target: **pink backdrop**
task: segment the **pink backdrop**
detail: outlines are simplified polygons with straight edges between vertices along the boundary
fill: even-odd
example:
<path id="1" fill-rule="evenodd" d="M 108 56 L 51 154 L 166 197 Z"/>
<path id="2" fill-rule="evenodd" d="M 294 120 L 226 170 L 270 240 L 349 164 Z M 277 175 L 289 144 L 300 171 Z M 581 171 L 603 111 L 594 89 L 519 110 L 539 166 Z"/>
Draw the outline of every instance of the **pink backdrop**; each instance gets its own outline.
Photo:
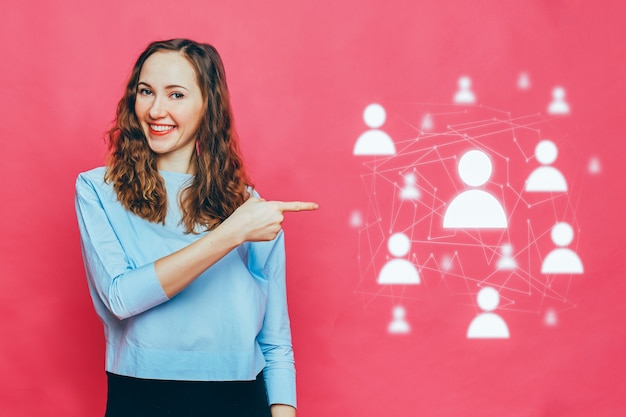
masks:
<path id="1" fill-rule="evenodd" d="M 406 1 L 177 1 L 39 2 L 30 0 L 0 4 L 3 39 L 0 162 L 0 231 L 0 414 L 7 416 L 89 416 L 102 414 L 105 395 L 102 330 L 89 299 L 81 260 L 73 204 L 74 182 L 77 173 L 103 163 L 105 132 L 134 59 L 150 40 L 184 36 L 215 44 L 224 58 L 244 153 L 259 191 L 268 198 L 317 200 L 322 208 L 317 212 L 290 215 L 285 224 L 288 240 L 288 287 L 297 364 L 300 416 L 626 416 L 625 306 L 624 217 L 624 123 L 625 7 L 618 1 Z M 427 262 L 428 251 L 444 256 L 424 243 L 414 245 L 414 260 L 423 283 L 399 293 L 377 285 L 375 273 L 387 258 L 385 246 L 390 202 L 370 186 L 371 159 L 352 155 L 355 140 L 366 130 L 362 114 L 368 103 L 380 103 L 388 111 L 384 129 L 400 146 L 416 136 L 422 115 L 450 105 L 461 74 L 470 76 L 482 117 L 534 115 L 560 147 L 556 165 L 571 185 L 564 219 L 574 225 L 574 248 L 586 268 L 583 275 L 556 277 L 530 296 L 503 294 L 507 302 L 495 311 L 507 322 L 512 337 L 501 340 L 467 340 L 466 331 L 476 313 L 474 281 L 457 282 Z M 511 156 L 511 184 L 518 189 L 533 166 L 533 149 L 541 134 L 535 132 L 518 143 L 480 141 L 495 154 L 494 181 L 505 184 L 502 161 Z M 545 114 L 554 85 L 564 86 L 572 113 L 554 120 Z M 446 248 L 463 256 L 464 277 L 483 273 L 484 258 L 468 258 L 461 241 L 448 240 Z M 391 336 L 387 331 L 392 306 L 404 305 L 411 333 Z M 351 226 L 350 217 L 356 210 L 371 222 L 372 207 L 380 207 L 384 231 L 373 234 L 366 224 Z M 529 269 L 553 244 L 543 228 L 526 258 Z M 442 197 L 447 200 L 463 188 L 453 169 Z M 532 87 L 523 93 L 514 87 L 521 72 L 529 74 Z M 540 223 L 553 224 L 561 209 L 534 214 Z M 547 308 L 555 308 L 557 324 L 545 325 Z M 416 226 L 412 240 L 424 242 L 423 230 Z M 511 231 L 519 231 L 528 243 L 525 226 L 517 224 Z M 510 210 L 510 194 L 498 194 Z M 465 148 L 447 148 L 449 158 Z M 366 249 L 366 241 L 382 250 Z M 587 169 L 593 160 L 599 169 Z M 545 296 L 553 288 L 557 297 Z"/>

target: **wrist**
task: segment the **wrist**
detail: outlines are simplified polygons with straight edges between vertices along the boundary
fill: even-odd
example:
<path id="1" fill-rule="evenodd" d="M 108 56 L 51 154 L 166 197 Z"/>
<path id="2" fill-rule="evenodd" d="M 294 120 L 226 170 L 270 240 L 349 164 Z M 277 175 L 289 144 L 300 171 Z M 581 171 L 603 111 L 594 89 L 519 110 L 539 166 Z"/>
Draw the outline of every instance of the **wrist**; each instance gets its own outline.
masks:
<path id="1" fill-rule="evenodd" d="M 212 234 L 217 235 L 216 238 L 223 240 L 226 244 L 232 248 L 239 246 L 245 242 L 245 238 L 238 227 L 228 218 L 212 231 Z"/>
<path id="2" fill-rule="evenodd" d="M 272 417 L 295 417 L 296 415 L 296 409 L 293 407 L 288 405 L 282 404 L 272 404 L 270 408 Z"/>

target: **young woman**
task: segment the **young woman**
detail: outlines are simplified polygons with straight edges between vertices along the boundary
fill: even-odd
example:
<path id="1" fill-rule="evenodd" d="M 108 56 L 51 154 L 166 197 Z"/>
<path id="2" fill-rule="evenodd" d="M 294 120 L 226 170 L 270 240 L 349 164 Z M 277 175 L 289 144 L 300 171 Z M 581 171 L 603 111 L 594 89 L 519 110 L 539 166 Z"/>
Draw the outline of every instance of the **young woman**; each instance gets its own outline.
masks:
<path id="1" fill-rule="evenodd" d="M 284 211 L 316 210 L 315 203 L 266 201 L 256 196 L 247 177 L 238 150 L 223 65 L 214 47 L 182 39 L 154 42 L 139 56 L 117 109 L 116 125 L 109 133 L 109 154 L 107 165 L 78 175 L 76 187 L 76 207 L 84 260 L 90 291 L 96 311 L 104 325 L 106 344 L 106 367 L 108 382 L 106 417 L 129 416 L 295 416 L 295 372 L 286 299 L 284 242 L 281 227 Z"/>

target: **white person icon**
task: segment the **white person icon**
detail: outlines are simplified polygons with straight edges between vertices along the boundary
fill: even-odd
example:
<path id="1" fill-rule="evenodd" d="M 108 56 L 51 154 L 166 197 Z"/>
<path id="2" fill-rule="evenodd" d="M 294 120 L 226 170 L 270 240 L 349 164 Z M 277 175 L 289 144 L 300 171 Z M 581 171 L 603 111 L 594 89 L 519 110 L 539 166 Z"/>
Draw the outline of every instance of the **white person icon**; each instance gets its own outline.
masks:
<path id="1" fill-rule="evenodd" d="M 461 76 L 458 81 L 458 86 L 459 90 L 455 94 L 453 99 L 454 103 L 459 104 L 473 104 L 475 101 L 475 96 L 471 89 L 471 79 L 467 76 Z"/>
<path id="2" fill-rule="evenodd" d="M 492 312 L 498 306 L 500 297 L 498 291 L 491 287 L 484 287 L 479 292 L 477 296 L 477 301 L 479 308 L 484 311 L 477 315 L 471 322 L 467 332 L 467 339 L 498 339 L 509 338 L 509 330 L 505 321 L 498 315 Z"/>
<path id="3" fill-rule="evenodd" d="M 513 253 L 513 249 L 511 244 L 503 244 L 500 248 L 501 252 L 501 256 L 496 265 L 497 269 L 502 270 L 515 270 L 517 267 L 517 263 L 512 255 Z"/>
<path id="4" fill-rule="evenodd" d="M 392 334 L 404 334 L 410 332 L 410 327 L 409 323 L 405 320 L 406 312 L 403 306 L 397 306 L 393 308 L 392 315 L 393 317 L 391 321 L 388 326 L 388 332 Z"/>
<path id="5" fill-rule="evenodd" d="M 560 171 L 550 165 L 555 161 L 558 155 L 558 149 L 555 144 L 550 140 L 546 139 L 539 142 L 535 149 L 535 157 L 542 165 L 534 170 L 529 176 L 526 181 L 525 187 L 525 191 L 530 192 L 567 192 L 567 183 L 564 177 Z"/>
<path id="6" fill-rule="evenodd" d="M 471 189 L 463 192 L 455 197 L 446 210 L 443 223 L 443 228 L 507 228 L 508 222 L 503 208 L 495 197 L 483 190 L 477 189 Z M 469 186 L 476 187 L 484 185 L 492 175 L 492 165 L 488 155 L 479 150 L 471 150 L 463 155 L 458 164 L 458 170 L 461 180 Z"/>
<path id="7" fill-rule="evenodd" d="M 581 261 L 577 254 L 572 250 L 566 247 L 573 241 L 574 233 L 572 228 L 568 223 L 560 222 L 553 226 L 551 233 L 552 242 L 559 247 L 551 251 L 542 262 L 541 272 L 544 274 L 583 274 L 583 266 Z"/>
<path id="8" fill-rule="evenodd" d="M 408 237 L 402 233 L 395 233 L 388 239 L 388 250 L 396 258 L 388 261 L 383 267 L 379 273 L 377 281 L 380 284 L 420 284 L 420 279 L 419 274 L 415 266 L 409 260 L 400 258 L 409 254 L 411 243 Z"/>
<path id="9" fill-rule="evenodd" d="M 553 89 L 552 94 L 553 99 L 548 108 L 548 113 L 555 115 L 564 115 L 569 114 L 570 110 L 569 104 L 566 102 L 565 97 L 566 92 L 563 87 L 558 86 Z"/>
<path id="10" fill-rule="evenodd" d="M 393 141 L 387 133 L 379 129 L 385 122 L 386 118 L 386 113 L 384 108 L 378 104 L 374 103 L 367 106 L 363 114 L 363 118 L 365 123 L 370 129 L 360 135 L 355 144 L 353 152 L 354 155 L 395 155 L 396 151 Z"/>
<path id="11" fill-rule="evenodd" d="M 404 185 L 400 192 L 400 198 L 404 200 L 417 200 L 420 198 L 421 194 L 419 190 L 416 185 L 416 177 L 415 173 L 407 173 L 403 175 Z"/>

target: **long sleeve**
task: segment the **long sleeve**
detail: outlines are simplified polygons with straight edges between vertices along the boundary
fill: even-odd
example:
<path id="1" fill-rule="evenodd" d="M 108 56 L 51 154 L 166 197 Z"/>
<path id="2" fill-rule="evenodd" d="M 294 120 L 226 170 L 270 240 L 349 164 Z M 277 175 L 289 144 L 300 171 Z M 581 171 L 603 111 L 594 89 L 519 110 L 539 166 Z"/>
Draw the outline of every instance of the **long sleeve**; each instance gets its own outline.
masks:
<path id="1" fill-rule="evenodd" d="M 90 284 L 90 290 L 99 314 L 103 314 L 102 307 L 119 319 L 125 319 L 145 311 L 168 300 L 157 278 L 154 267 L 154 262 L 149 262 L 143 265 L 134 265 L 129 259 L 111 223 L 102 198 L 109 198 L 104 191 L 95 187 L 92 181 L 82 174 L 77 178 L 75 204 L 81 240 L 81 244 L 87 277 Z"/>
<path id="2" fill-rule="evenodd" d="M 266 362 L 264 372 L 268 395 L 270 404 L 284 404 L 296 406 L 296 388 L 294 358 L 291 338 L 290 323 L 287 306 L 286 289 L 284 239 L 284 234 L 281 232 L 271 245 L 263 245 L 269 251 L 264 253 L 267 257 L 263 267 L 263 274 L 268 280 L 268 301 L 263 326 L 257 340 L 263 352 Z M 256 256 L 262 256 L 261 251 L 257 251 Z"/>

